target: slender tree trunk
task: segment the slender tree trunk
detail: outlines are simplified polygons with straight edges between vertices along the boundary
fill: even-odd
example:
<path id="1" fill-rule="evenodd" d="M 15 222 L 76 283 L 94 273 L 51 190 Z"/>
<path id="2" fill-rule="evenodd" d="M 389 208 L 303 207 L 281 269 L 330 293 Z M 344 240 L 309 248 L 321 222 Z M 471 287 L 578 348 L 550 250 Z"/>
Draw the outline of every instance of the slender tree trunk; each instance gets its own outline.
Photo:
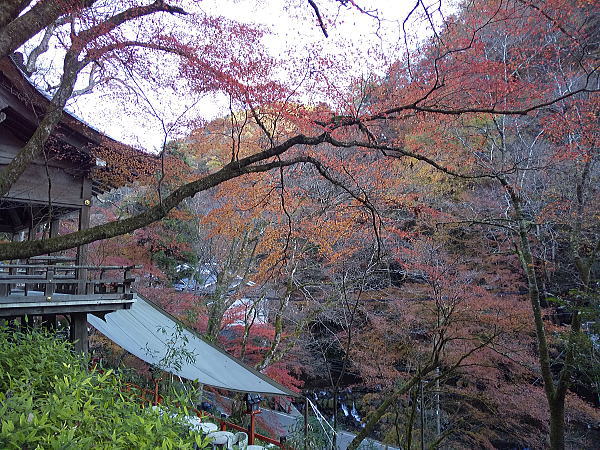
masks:
<path id="1" fill-rule="evenodd" d="M 338 408 L 338 386 L 336 385 L 334 390 L 333 393 L 333 429 L 336 431 L 333 433 L 332 446 L 332 450 L 336 450 L 337 446 L 337 436 Z"/>
<path id="2" fill-rule="evenodd" d="M 370 415 L 367 423 L 360 433 L 358 433 L 347 448 L 347 450 L 357 450 L 362 441 L 370 434 L 391 405 L 395 403 L 401 395 L 402 395 L 414 386 L 420 379 L 420 377 L 415 376 L 400 388 L 390 394 L 378 408 Z"/>
<path id="3" fill-rule="evenodd" d="M 409 393 L 411 401 L 411 408 L 409 418 L 406 425 L 406 448 L 409 450 L 412 448 L 413 432 L 414 423 L 416 412 L 417 399 L 416 390 L 414 389 Z"/>
<path id="4" fill-rule="evenodd" d="M 370 415 L 364 428 L 356 435 L 347 448 L 347 450 L 357 450 L 361 443 L 374 429 L 391 405 L 398 401 L 398 399 L 412 388 L 417 385 L 421 379 L 435 368 L 434 364 L 426 367 L 397 389 L 391 392 L 379 407 Z"/>
<path id="5" fill-rule="evenodd" d="M 264 356 L 259 364 L 256 367 L 260 372 L 274 362 L 283 337 L 284 327 L 284 313 L 286 310 L 294 290 L 293 278 L 297 267 L 296 263 L 288 277 L 286 285 L 286 290 L 277 310 L 274 322 L 274 335 L 269 349 Z"/>
<path id="6" fill-rule="evenodd" d="M 565 358 L 565 362 L 559 378 L 558 384 L 554 381 L 551 368 L 551 361 L 543 319 L 540 298 L 540 293 L 529 238 L 527 224 L 523 211 L 520 198 L 506 180 L 499 179 L 509 195 L 514 214 L 518 227 L 518 242 L 517 247 L 520 260 L 528 282 L 528 293 L 533 313 L 538 347 L 538 358 L 550 415 L 550 450 L 564 450 L 564 439 L 565 429 L 564 418 L 565 398 L 569 383 L 572 370 L 572 364 L 574 349 L 574 339 L 579 330 L 579 314 L 574 312 Z"/>
<path id="7" fill-rule="evenodd" d="M 223 299 L 221 294 L 212 296 L 213 303 L 209 309 L 209 315 L 207 327 L 206 336 L 210 341 L 215 341 L 221 329 L 221 325 L 223 318 L 226 309 L 223 303 Z"/>
<path id="8" fill-rule="evenodd" d="M 246 354 L 248 341 L 250 336 L 250 332 L 253 326 L 257 316 L 257 302 L 253 302 L 253 304 L 250 309 L 246 315 L 244 323 L 244 331 L 242 339 L 242 343 L 241 347 L 240 358 L 243 362 Z"/>
<path id="9" fill-rule="evenodd" d="M 564 421 L 565 406 L 564 397 L 554 399 L 550 404 L 550 448 L 553 450 L 565 450 L 565 419 Z"/>
<path id="10" fill-rule="evenodd" d="M 262 360 L 256 367 L 257 370 L 261 371 L 263 370 L 274 362 L 283 336 L 283 314 L 288 305 L 291 292 L 286 292 L 284 299 L 280 305 L 280 308 L 278 309 L 274 323 L 274 336 L 272 340 L 270 348 L 264 356 Z"/>

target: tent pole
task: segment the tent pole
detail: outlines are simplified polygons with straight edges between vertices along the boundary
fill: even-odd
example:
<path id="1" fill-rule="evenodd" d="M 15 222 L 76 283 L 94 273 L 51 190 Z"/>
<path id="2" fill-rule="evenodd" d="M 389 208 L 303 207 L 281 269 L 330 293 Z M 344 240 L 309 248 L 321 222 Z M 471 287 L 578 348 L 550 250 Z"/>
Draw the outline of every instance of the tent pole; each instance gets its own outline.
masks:
<path id="1" fill-rule="evenodd" d="M 304 450 L 308 450 L 308 399 L 309 398 L 305 397 L 304 406 Z"/>

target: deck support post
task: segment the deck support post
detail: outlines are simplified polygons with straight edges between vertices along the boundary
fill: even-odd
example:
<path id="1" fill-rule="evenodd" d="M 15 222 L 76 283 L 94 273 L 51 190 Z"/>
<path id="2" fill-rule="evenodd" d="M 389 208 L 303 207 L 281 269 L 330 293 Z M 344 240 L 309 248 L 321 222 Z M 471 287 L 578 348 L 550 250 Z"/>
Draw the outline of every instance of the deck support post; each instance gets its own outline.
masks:
<path id="1" fill-rule="evenodd" d="M 71 313 L 71 340 L 74 344 L 75 350 L 82 353 L 87 355 L 88 351 L 88 341 L 87 318 L 87 313 Z"/>

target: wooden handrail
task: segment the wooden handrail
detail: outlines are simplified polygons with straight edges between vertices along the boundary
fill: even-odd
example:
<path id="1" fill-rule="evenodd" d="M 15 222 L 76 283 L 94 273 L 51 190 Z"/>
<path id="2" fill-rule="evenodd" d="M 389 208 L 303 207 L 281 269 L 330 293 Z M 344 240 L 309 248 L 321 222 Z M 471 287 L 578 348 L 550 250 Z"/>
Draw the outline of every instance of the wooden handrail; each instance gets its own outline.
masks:
<path id="1" fill-rule="evenodd" d="M 61 256 L 45 255 L 42 255 L 38 256 L 34 256 L 27 259 L 29 260 L 40 261 L 75 261 L 78 259 L 75 257 Z"/>
<path id="2" fill-rule="evenodd" d="M 63 295 L 62 299 L 65 299 L 64 295 L 68 295 L 73 301 L 77 301 L 84 297 L 111 293 L 118 294 L 123 298 L 129 298 L 131 294 L 131 286 L 138 280 L 133 275 L 133 269 L 141 269 L 142 265 L 131 265 L 111 266 L 36 264 L 8 264 L 0 266 L 0 293 L 6 301 L 6 296 L 10 297 L 15 287 L 20 295 L 20 286 L 24 284 L 23 297 L 28 297 L 31 290 L 42 291 L 49 302 L 57 292 Z M 110 271 L 121 271 L 110 278 L 105 275 L 114 273 Z M 31 301 L 31 298 L 26 298 L 24 302 Z"/>
<path id="3" fill-rule="evenodd" d="M 50 283 L 59 284 L 77 284 L 82 282 L 92 284 L 115 284 L 132 283 L 138 281 L 137 277 L 125 278 L 95 279 L 85 279 L 67 278 L 55 277 L 51 280 L 47 280 L 45 276 L 35 276 L 21 275 L 23 276 L 4 277 L 0 276 L 0 284 L 22 284 L 26 283 L 35 284 L 46 284 Z"/>
<path id="4" fill-rule="evenodd" d="M 218 421 L 221 426 L 221 430 L 225 431 L 227 428 L 248 433 L 248 429 L 244 427 L 225 420 L 221 418 L 218 418 L 211 414 L 204 411 L 200 411 L 196 409 L 192 409 L 200 418 L 205 417 L 210 417 L 214 420 Z M 285 450 L 293 450 L 292 448 L 285 445 L 279 441 L 275 439 L 269 437 L 258 433 L 254 433 L 254 437 L 268 443 L 276 446 Z"/>
<path id="5" fill-rule="evenodd" d="M 6 268 L 39 269 L 46 269 L 51 268 L 57 271 L 64 271 L 80 269 L 95 270 L 125 270 L 140 269 L 144 266 L 140 265 L 122 266 L 103 266 L 81 265 L 56 265 L 48 264 L 44 265 L 40 264 L 0 264 L 0 269 Z"/>
<path id="6" fill-rule="evenodd" d="M 248 433 L 248 429 L 244 427 L 217 417 L 207 412 L 199 410 L 195 408 L 190 409 L 202 420 L 209 417 L 218 422 L 222 431 L 229 429 L 235 430 Z M 132 387 L 136 389 L 141 393 L 150 396 L 154 400 L 148 400 L 145 396 L 137 395 L 144 403 L 157 405 L 162 403 L 162 397 L 157 393 L 158 382 L 155 386 L 154 391 L 139 386 L 132 383 L 126 383 L 126 391 L 131 391 Z M 267 443 L 272 444 L 284 450 L 293 450 L 292 448 L 285 445 L 277 440 L 258 433 L 254 433 L 254 437 Z"/>
<path id="7" fill-rule="evenodd" d="M 13 305 L 24 305 L 34 303 L 43 303 L 47 305 L 67 305 L 71 302 L 101 302 L 105 304 L 110 303 L 132 303 L 134 300 L 134 294 L 129 293 L 125 294 L 121 293 L 106 293 L 84 294 L 68 294 L 58 293 L 54 295 L 50 295 L 50 300 L 48 300 L 48 295 L 16 295 L 0 296 L 0 306 Z"/>

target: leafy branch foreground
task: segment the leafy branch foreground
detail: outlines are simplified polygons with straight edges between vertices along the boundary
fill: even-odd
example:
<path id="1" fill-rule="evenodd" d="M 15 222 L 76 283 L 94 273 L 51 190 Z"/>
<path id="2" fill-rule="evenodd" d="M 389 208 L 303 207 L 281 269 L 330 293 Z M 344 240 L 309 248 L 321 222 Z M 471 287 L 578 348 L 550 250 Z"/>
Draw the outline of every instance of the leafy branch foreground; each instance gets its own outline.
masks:
<path id="1" fill-rule="evenodd" d="M 202 436 L 189 430 L 182 422 L 182 417 L 175 414 L 159 414 L 150 409 L 141 409 L 139 401 L 132 393 L 124 391 L 124 381 L 112 371 L 101 373 L 95 370 L 86 371 L 86 360 L 72 352 L 70 344 L 37 331 L 25 334 L 0 327 L 0 448 L 13 449 L 98 449 L 143 448 L 179 449 L 206 448 L 209 443 Z"/>

